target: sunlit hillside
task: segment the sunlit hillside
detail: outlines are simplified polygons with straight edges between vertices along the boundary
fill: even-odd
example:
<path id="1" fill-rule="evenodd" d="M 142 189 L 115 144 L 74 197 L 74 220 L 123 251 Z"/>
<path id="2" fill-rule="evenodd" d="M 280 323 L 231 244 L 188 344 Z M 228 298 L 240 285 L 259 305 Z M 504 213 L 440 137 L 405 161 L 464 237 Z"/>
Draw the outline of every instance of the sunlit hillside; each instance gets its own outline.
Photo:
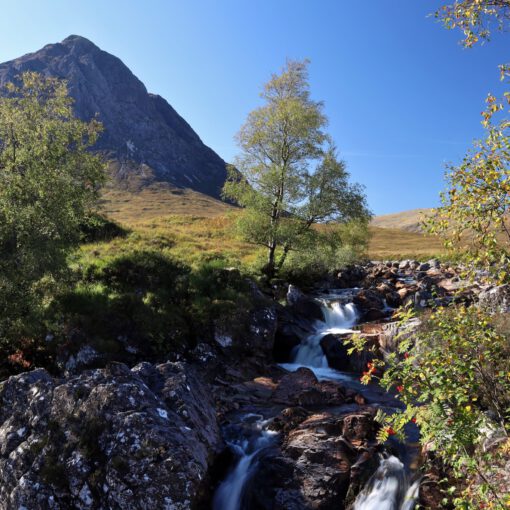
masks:
<path id="1" fill-rule="evenodd" d="M 261 251 L 258 247 L 241 241 L 237 239 L 233 227 L 236 208 L 207 196 L 193 191 L 153 185 L 138 192 L 132 192 L 116 190 L 105 192 L 102 201 L 102 207 L 107 216 L 128 228 L 132 232 L 125 238 L 117 238 L 109 242 L 96 245 L 87 245 L 84 250 L 91 253 L 104 255 L 117 253 L 128 248 L 158 248 L 174 256 L 190 262 L 195 262 L 212 257 L 221 256 L 231 261 L 252 262 Z M 368 256 L 372 259 L 430 258 L 443 252 L 439 239 L 398 227 L 399 223 L 395 218 L 395 227 L 389 228 L 390 222 L 383 223 L 386 227 L 381 227 L 377 217 L 370 229 L 371 237 Z M 414 215 L 408 214 L 409 225 Z"/>
<path id="2" fill-rule="evenodd" d="M 398 229 L 410 232 L 422 232 L 421 221 L 434 210 L 429 208 L 427 209 L 417 209 L 373 217 L 372 226 L 377 227 L 391 229 Z"/>

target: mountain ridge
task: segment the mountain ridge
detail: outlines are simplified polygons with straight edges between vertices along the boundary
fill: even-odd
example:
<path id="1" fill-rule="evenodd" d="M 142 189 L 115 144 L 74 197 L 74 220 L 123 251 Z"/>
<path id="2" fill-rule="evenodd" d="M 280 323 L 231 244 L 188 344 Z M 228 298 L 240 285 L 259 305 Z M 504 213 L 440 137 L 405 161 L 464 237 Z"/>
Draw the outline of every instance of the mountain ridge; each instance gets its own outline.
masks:
<path id="1" fill-rule="evenodd" d="M 105 129 L 95 148 L 103 152 L 112 163 L 110 169 L 117 187 L 135 189 L 156 182 L 168 183 L 169 187 L 188 188 L 219 199 L 226 176 L 226 163 L 210 148 L 206 146 L 192 128 L 163 97 L 147 91 L 146 87 L 119 58 L 101 49 L 91 41 L 81 36 L 72 35 L 58 43 L 47 44 L 39 50 L 0 64 L 0 87 L 15 79 L 23 71 L 33 71 L 67 80 L 70 95 L 74 100 L 75 113 L 80 118 L 87 121 L 96 116 L 103 124 Z"/>

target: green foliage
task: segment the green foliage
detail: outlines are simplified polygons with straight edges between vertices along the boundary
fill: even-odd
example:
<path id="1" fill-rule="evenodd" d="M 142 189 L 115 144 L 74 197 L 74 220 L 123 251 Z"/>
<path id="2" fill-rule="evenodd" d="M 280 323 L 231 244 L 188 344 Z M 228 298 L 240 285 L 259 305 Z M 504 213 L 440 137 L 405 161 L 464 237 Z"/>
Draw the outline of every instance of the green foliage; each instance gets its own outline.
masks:
<path id="1" fill-rule="evenodd" d="M 212 340 L 214 321 L 226 318 L 230 318 L 240 310 L 248 310 L 252 305 L 250 288 L 245 278 L 239 271 L 227 268 L 224 259 L 209 260 L 193 269 L 178 261 L 159 252 L 144 250 L 125 253 L 104 259 L 96 258 L 79 268 L 76 283 L 73 289 L 62 295 L 51 311 L 53 317 L 60 317 L 70 330 L 80 331 L 98 350 L 114 354 L 120 349 L 118 338 L 128 340 L 147 355 L 156 357 L 167 356 L 172 353 L 183 353 L 196 345 L 197 341 Z"/>
<path id="2" fill-rule="evenodd" d="M 499 100 L 490 93 L 486 99 L 486 109 L 482 113 L 482 124 L 486 131 L 485 137 L 475 143 L 473 150 L 467 154 L 461 165 L 449 167 L 447 175 L 448 189 L 441 197 L 442 205 L 435 216 L 426 223 L 428 230 L 443 237 L 445 246 L 450 249 L 464 252 L 471 268 L 484 267 L 490 271 L 493 277 L 501 282 L 509 280 L 507 269 L 509 258 L 510 228 L 509 220 L 510 204 L 509 196 L 510 186 L 510 122 L 507 117 L 510 104 L 510 93 L 506 92 Z M 502 30 L 507 29 L 510 16 L 510 4 L 505 0 L 458 0 L 437 10 L 435 16 L 449 29 L 460 28 L 465 36 L 462 43 L 465 47 L 471 47 L 480 41 L 488 41 L 494 28 Z M 501 64 L 500 68 L 502 80 L 509 77 L 509 65 Z"/>
<path id="3" fill-rule="evenodd" d="M 236 202 L 245 209 L 237 223 L 240 234 L 247 241 L 264 246 L 267 250 L 267 263 L 265 272 L 272 277 L 283 265 L 289 252 L 308 248 L 312 246 L 320 247 L 322 238 L 313 226 L 318 223 L 336 222 L 343 223 L 356 219 L 367 222 L 370 216 L 361 186 L 349 184 L 345 164 L 337 158 L 336 151 L 324 129 L 327 123 L 322 104 L 310 99 L 306 62 L 289 61 L 280 75 L 273 75 L 261 94 L 265 104 L 251 112 L 237 137 L 242 153 L 236 162 L 237 169 L 232 169 L 223 191 L 225 197 Z"/>
<path id="4" fill-rule="evenodd" d="M 66 257 L 72 247 L 80 241 L 79 228 L 97 197 L 97 191 L 104 178 L 104 166 L 100 158 L 87 150 L 94 145 L 102 127 L 95 121 L 85 123 L 75 118 L 72 112 L 72 102 L 68 95 L 65 83 L 30 72 L 21 75 L 19 85 L 8 83 L 0 102 L 0 249 L 2 256 L 0 262 L 0 337 L 2 341 L 27 332 L 27 326 L 33 324 L 32 318 L 66 269 Z"/>
<path id="5" fill-rule="evenodd" d="M 281 277 L 290 282 L 302 285 L 311 285 L 327 275 L 333 270 L 342 268 L 359 261 L 367 257 L 369 234 L 366 224 L 354 221 L 349 223 L 330 225 L 317 231 L 317 243 L 313 243 L 299 251 L 294 251 L 289 254 L 288 262 L 281 272 Z M 316 249 L 318 244 L 321 249 Z"/>
<path id="6" fill-rule="evenodd" d="M 115 343 L 118 338 L 127 338 L 153 354 L 165 354 L 172 351 L 181 351 L 191 344 L 190 323 L 187 313 L 187 307 L 182 305 L 188 300 L 188 288 L 189 268 L 156 252 L 144 251 L 137 251 L 124 254 L 105 260 L 98 259 L 81 269 L 81 277 L 73 290 L 62 295 L 59 300 L 58 309 L 69 326 L 83 332 L 88 339 L 93 341 L 100 350 L 115 350 L 119 348 Z"/>
<path id="7" fill-rule="evenodd" d="M 422 444 L 434 451 L 451 467 L 455 476 L 460 480 L 459 487 L 454 488 L 457 497 L 456 508 L 480 508 L 479 503 L 490 503 L 499 508 L 503 508 L 502 500 L 488 482 L 493 454 L 482 447 L 488 433 L 497 429 L 507 437 L 510 430 L 510 373 L 507 360 L 510 354 L 510 342 L 507 336 L 490 325 L 492 319 L 476 308 L 452 307 L 436 310 L 425 325 L 416 334 L 401 336 L 397 353 L 390 354 L 384 362 L 376 360 L 364 375 L 363 382 L 370 382 L 377 370 L 385 370 L 380 382 L 386 389 L 396 391 L 396 396 L 405 406 L 405 411 L 389 415 L 379 412 L 376 419 L 383 425 L 379 434 L 379 441 L 385 441 L 390 434 L 405 439 L 404 428 L 411 420 L 419 426 Z M 400 313 L 404 325 L 412 315 L 411 311 Z M 478 478 L 481 482 L 476 487 L 476 493 L 472 484 L 465 482 L 466 478 L 472 481 Z M 361 349 L 362 345 L 357 344 L 354 348 Z"/>
<path id="8" fill-rule="evenodd" d="M 495 278 L 501 282 L 508 281 L 510 276 L 506 268 L 509 259 L 510 227 L 509 221 L 510 207 L 510 122 L 506 119 L 495 121 L 495 116 L 504 110 L 503 104 L 498 102 L 495 97 L 489 95 L 486 110 L 483 114 L 483 124 L 487 131 L 485 139 L 476 142 L 474 150 L 466 155 L 461 165 L 450 167 L 447 176 L 449 190 L 441 195 L 442 204 L 434 216 L 426 224 L 429 232 L 442 235 L 446 247 L 455 250 L 461 249 L 471 263 L 472 268 L 483 267 L 489 270 Z M 506 94 L 503 102 L 510 107 L 510 94 Z"/>

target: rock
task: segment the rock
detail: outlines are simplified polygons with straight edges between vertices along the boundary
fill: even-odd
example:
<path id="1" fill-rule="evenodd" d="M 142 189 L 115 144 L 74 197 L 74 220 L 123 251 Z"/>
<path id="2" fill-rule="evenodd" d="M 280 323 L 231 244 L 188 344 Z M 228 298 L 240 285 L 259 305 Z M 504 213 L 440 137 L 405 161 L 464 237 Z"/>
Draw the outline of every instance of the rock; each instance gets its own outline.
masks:
<path id="1" fill-rule="evenodd" d="M 505 284 L 499 286 L 491 287 L 480 292 L 478 296 L 478 306 L 489 313 L 506 313 L 510 312 L 510 285 Z"/>
<path id="2" fill-rule="evenodd" d="M 102 50 L 83 37 L 72 35 L 60 43 L 46 45 L 40 50 L 0 65 L 0 87 L 15 79 L 21 72 L 32 70 L 43 74 L 65 79 L 68 83 L 69 93 L 74 100 L 74 110 L 81 119 L 89 120 L 97 114 L 105 129 L 98 141 L 96 148 L 107 155 L 111 163 L 110 167 L 119 185 L 137 189 L 155 182 L 169 184 L 173 187 L 189 188 L 219 198 L 227 175 L 225 162 L 211 149 L 205 145 L 185 120 L 161 96 L 148 93 L 142 82 L 116 57 Z"/>
<path id="3" fill-rule="evenodd" d="M 376 309 L 368 309 L 363 316 L 363 320 L 367 322 L 379 321 L 382 320 L 388 316 L 388 312 L 382 310 Z"/>
<path id="4" fill-rule="evenodd" d="M 405 261 L 401 261 L 398 266 L 398 269 L 402 270 L 406 270 L 410 268 L 411 261 L 407 260 L 403 260 Z"/>
<path id="5" fill-rule="evenodd" d="M 345 338 L 351 335 L 345 335 L 327 334 L 321 339 L 320 344 L 328 363 L 329 367 L 342 371 L 349 371 L 351 368 L 351 358 L 348 352 L 348 348 L 344 342 Z"/>
<path id="6" fill-rule="evenodd" d="M 369 321 L 380 320 L 386 317 L 391 310 L 387 309 L 384 297 L 379 292 L 368 289 L 363 289 L 354 297 L 353 302 L 361 312 L 361 321 Z"/>
<path id="7" fill-rule="evenodd" d="M 71 355 L 64 364 L 64 371 L 65 375 L 75 374 L 86 368 L 91 368 L 96 363 L 102 364 L 104 361 L 104 357 L 89 345 L 82 346 L 75 355 Z"/>
<path id="8" fill-rule="evenodd" d="M 349 266 L 343 269 L 337 273 L 334 283 L 334 287 L 342 289 L 358 287 L 366 276 L 367 272 L 366 268 L 359 266 Z"/>
<path id="9" fill-rule="evenodd" d="M 249 499 L 254 502 L 246 508 L 252 509 L 291 510 L 342 510 L 346 508 L 346 498 L 352 485 L 361 487 L 360 479 L 368 479 L 377 467 L 377 456 L 373 445 L 377 428 L 370 412 L 336 416 L 325 413 L 312 414 L 303 420 L 301 414 L 296 428 L 284 431 L 283 444 L 280 451 L 275 451 L 259 460 L 260 466 L 250 485 Z"/>
<path id="10" fill-rule="evenodd" d="M 270 355 L 273 349 L 277 323 L 277 317 L 276 306 L 271 302 L 264 300 L 257 303 L 249 309 L 238 309 L 227 315 L 223 315 L 217 318 L 214 323 L 214 339 L 217 345 L 225 351 L 238 356 L 255 356 L 266 357 Z"/>
<path id="11" fill-rule="evenodd" d="M 367 289 L 363 289 L 354 297 L 353 301 L 355 305 L 363 311 L 371 309 L 375 309 L 382 310 L 385 308 L 384 297 L 377 292 L 373 290 Z"/>
<path id="12" fill-rule="evenodd" d="M 306 298 L 304 294 L 299 288 L 294 285 L 290 284 L 288 288 L 288 293 L 287 291 L 286 299 L 287 303 L 291 306 L 296 304 L 300 301 Z"/>
<path id="13" fill-rule="evenodd" d="M 401 304 L 400 296 L 396 290 L 395 286 L 387 283 L 382 283 L 377 286 L 377 290 L 380 294 L 384 296 L 387 306 L 394 308 L 398 308 Z"/>
<path id="14" fill-rule="evenodd" d="M 397 322 L 391 322 L 380 325 L 380 329 L 378 343 L 382 352 L 388 354 L 393 352 L 397 352 L 399 343 L 401 341 L 408 338 L 415 333 L 422 323 L 418 318 L 412 318 L 404 324 Z"/>
<path id="15" fill-rule="evenodd" d="M 418 309 L 422 308 L 426 308 L 429 304 L 430 300 L 432 300 L 432 293 L 427 290 L 420 290 L 414 294 L 414 307 Z"/>
<path id="16" fill-rule="evenodd" d="M 108 368 L 86 371 L 77 376 L 61 380 L 53 378 L 42 369 L 11 377 L 0 386 L 0 478 L 0 509 L 26 508 L 31 510 L 81 508 L 158 508 L 189 509 L 195 506 L 206 488 L 208 469 L 222 442 L 211 400 L 197 373 L 190 366 L 180 363 L 167 363 L 156 366 L 145 362 L 131 370 L 126 365 L 114 364 Z"/>
<path id="17" fill-rule="evenodd" d="M 312 322 L 319 321 L 324 321 L 324 316 L 321 305 L 315 300 L 307 296 L 296 287 L 292 285 L 289 285 L 289 289 L 287 293 L 287 300 L 291 312 L 299 317 L 303 317 L 307 320 Z"/>
<path id="18" fill-rule="evenodd" d="M 438 269 L 441 267 L 440 261 L 437 259 L 432 259 L 427 262 L 430 266 L 431 268 Z"/>
<path id="19" fill-rule="evenodd" d="M 272 399 L 275 402 L 290 406 L 299 405 L 299 406 L 340 405 L 346 402 L 346 395 L 343 387 L 336 383 L 329 381 L 319 382 L 314 373 L 308 368 L 301 367 L 297 371 L 284 375 L 279 382 L 273 394 Z"/>
<path id="20" fill-rule="evenodd" d="M 324 321 L 324 316 L 322 308 L 318 302 L 307 296 L 293 286 L 289 286 L 288 299 L 291 304 L 285 307 L 277 306 L 277 324 L 274 341 L 273 356 L 274 360 L 278 362 L 286 362 L 290 361 L 293 349 L 300 344 L 302 339 L 309 335 L 314 329 L 316 321 Z"/>
<path id="21" fill-rule="evenodd" d="M 409 265 L 409 269 L 412 271 L 416 271 L 419 267 L 420 263 L 417 261 L 413 261 L 415 260 L 411 261 Z"/>

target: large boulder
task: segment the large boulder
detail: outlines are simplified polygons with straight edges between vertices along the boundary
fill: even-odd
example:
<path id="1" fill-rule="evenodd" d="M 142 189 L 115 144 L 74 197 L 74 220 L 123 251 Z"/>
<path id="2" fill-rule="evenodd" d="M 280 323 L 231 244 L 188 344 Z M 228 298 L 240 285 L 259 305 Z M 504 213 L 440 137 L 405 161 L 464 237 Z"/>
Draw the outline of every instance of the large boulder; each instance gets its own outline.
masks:
<path id="1" fill-rule="evenodd" d="M 375 290 L 367 289 L 363 289 L 354 297 L 353 302 L 361 312 L 361 321 L 367 321 L 380 320 L 385 318 L 388 314 L 387 305 L 386 306 L 384 295 Z"/>
<path id="2" fill-rule="evenodd" d="M 238 356 L 249 356 L 265 358 L 271 355 L 277 326 L 277 312 L 275 304 L 265 296 L 261 292 L 253 283 L 251 289 L 251 305 L 247 307 L 240 307 L 228 313 L 224 313 L 217 317 L 214 323 L 214 339 L 216 346 L 230 354 Z"/>
<path id="3" fill-rule="evenodd" d="M 350 336 L 350 334 L 345 335 L 327 334 L 321 339 L 320 344 L 328 363 L 328 366 L 337 370 L 344 371 L 349 371 L 351 368 L 351 357 L 348 352 L 348 348 L 344 340 Z"/>
<path id="4" fill-rule="evenodd" d="M 296 287 L 293 285 L 289 285 L 289 287 L 286 298 L 288 304 L 295 315 L 302 316 L 310 321 L 324 321 L 324 316 L 321 305 L 314 299 L 306 295 Z"/>
<path id="5" fill-rule="evenodd" d="M 0 386 L 0 509 L 100 509 L 191 509 L 204 494 L 208 469 L 222 442 L 210 396 L 191 367 L 180 363 L 167 363 L 157 366 L 144 362 L 131 370 L 125 365 L 115 364 L 105 369 L 90 370 L 70 379 L 55 379 L 42 369 L 11 377 Z"/>
<path id="6" fill-rule="evenodd" d="M 259 468 L 248 488 L 250 503 L 247 509 L 296 510 L 343 510 L 359 489 L 377 468 L 378 460 L 375 445 L 375 435 L 377 428 L 370 411 L 353 412 L 343 416 L 338 416 L 325 412 L 303 416 L 303 411 L 298 409 L 296 427 L 289 430 L 283 429 L 283 443 L 280 450 L 275 451 L 261 459 Z M 289 409 L 282 411 L 288 415 L 292 414 Z"/>
<path id="7" fill-rule="evenodd" d="M 349 402 L 353 402 L 355 395 L 348 392 L 340 385 L 331 381 L 319 381 L 313 372 L 309 368 L 301 367 L 297 371 L 289 373 L 282 377 L 275 389 L 271 400 L 277 403 L 291 406 L 295 405 L 304 406 L 327 406 L 332 405 L 336 406 Z"/>

